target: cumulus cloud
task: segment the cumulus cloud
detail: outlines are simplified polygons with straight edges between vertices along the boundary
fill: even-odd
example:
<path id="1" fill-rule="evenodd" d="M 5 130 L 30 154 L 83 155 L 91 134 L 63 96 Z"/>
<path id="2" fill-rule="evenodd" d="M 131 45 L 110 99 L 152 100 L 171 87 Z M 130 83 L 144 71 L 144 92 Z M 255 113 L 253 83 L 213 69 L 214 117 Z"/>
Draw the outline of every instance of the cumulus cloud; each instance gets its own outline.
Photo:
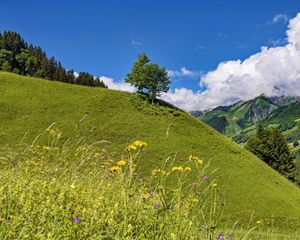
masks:
<path id="1" fill-rule="evenodd" d="M 274 16 L 272 20 L 272 23 L 275 24 L 279 23 L 280 22 L 287 23 L 289 19 L 289 17 L 285 14 L 278 14 Z"/>
<path id="2" fill-rule="evenodd" d="M 129 92 L 134 92 L 136 91 L 135 87 L 131 86 L 131 84 L 122 81 L 120 82 L 114 81 L 113 79 L 105 76 L 102 76 L 98 78 L 103 81 L 108 88 L 113 90 L 117 90 Z"/>
<path id="3" fill-rule="evenodd" d="M 244 60 L 237 60 L 221 62 L 215 70 L 209 72 L 201 77 L 200 83 L 201 87 L 205 86 L 205 91 L 196 93 L 188 89 L 182 88 L 171 91 L 162 96 L 163 99 L 187 111 L 209 109 L 221 105 L 229 104 L 237 100 L 247 100 L 255 97 L 264 92 L 267 96 L 294 95 L 300 95 L 300 12 L 296 17 L 290 20 L 288 26 L 286 33 L 287 37 L 287 42 L 284 46 L 270 47 L 264 47 L 257 53 Z"/>
<path id="4" fill-rule="evenodd" d="M 199 71 L 194 70 L 190 70 L 185 67 L 181 67 L 180 70 L 168 70 L 168 73 L 169 77 L 178 78 L 190 77 L 191 78 L 199 77 L 203 74 Z"/>

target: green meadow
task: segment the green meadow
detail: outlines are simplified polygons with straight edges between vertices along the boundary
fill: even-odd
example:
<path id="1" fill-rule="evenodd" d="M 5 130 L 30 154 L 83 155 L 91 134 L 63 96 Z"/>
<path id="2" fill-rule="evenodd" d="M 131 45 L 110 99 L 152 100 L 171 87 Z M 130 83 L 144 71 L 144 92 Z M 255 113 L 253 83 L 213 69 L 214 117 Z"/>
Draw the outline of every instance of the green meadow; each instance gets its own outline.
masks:
<path id="1" fill-rule="evenodd" d="M 79 86 L 0 72 L 0 204 L 0 239 L 121 239 L 216 239 L 219 234 L 223 234 L 226 239 L 298 239 L 300 222 L 300 192 L 298 188 L 253 155 L 197 119 L 170 105 L 159 101 L 152 105 L 144 95 L 127 93 L 105 89 Z M 144 147 L 136 146 L 128 149 L 128 145 L 133 144 L 137 139 L 148 144 Z"/>

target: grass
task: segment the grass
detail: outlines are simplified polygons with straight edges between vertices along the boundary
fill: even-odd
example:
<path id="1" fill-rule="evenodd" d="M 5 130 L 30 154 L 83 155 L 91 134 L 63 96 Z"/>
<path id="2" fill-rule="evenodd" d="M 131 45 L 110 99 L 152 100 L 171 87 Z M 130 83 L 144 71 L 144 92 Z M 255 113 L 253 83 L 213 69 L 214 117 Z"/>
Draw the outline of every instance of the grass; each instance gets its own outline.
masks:
<path id="1" fill-rule="evenodd" d="M 148 147 L 143 141 L 136 141 L 125 150 L 121 151 L 122 159 L 113 156 L 103 149 L 104 142 L 95 142 L 89 146 L 82 138 L 65 141 L 62 145 L 58 142 L 63 133 L 53 129 L 49 129 L 44 133 L 48 138 L 48 145 L 40 145 L 37 140 L 32 145 L 22 144 L 13 149 L 3 148 L 0 157 L 0 199 L 2 203 L 0 211 L 0 239 L 7 239 L 155 239 L 222 239 L 221 236 L 227 239 L 295 239 L 297 235 L 285 235 L 273 233 L 270 227 L 265 231 L 264 220 L 249 219 L 247 229 L 239 229 L 234 226 L 222 225 L 222 203 L 218 181 L 209 177 L 214 173 L 209 164 L 195 156 L 190 156 L 181 166 L 175 165 L 176 159 L 167 158 L 160 166 L 156 166 L 149 175 L 140 176 L 136 163 L 141 162 Z M 186 182 L 187 176 L 196 171 L 200 177 L 195 179 L 192 184 Z"/>
<path id="2" fill-rule="evenodd" d="M 6 149 L 5 154 L 1 155 L 0 195 L 2 204 L 0 214 L 0 239 L 90 239 L 164 239 L 168 238 L 179 239 L 195 237 L 200 234 L 204 236 L 213 236 L 213 231 L 209 229 L 217 224 L 213 218 L 217 211 L 214 207 L 209 211 L 197 203 L 208 195 L 208 198 L 217 194 L 217 187 L 213 187 L 214 182 L 204 181 L 195 182 L 193 188 L 197 189 L 198 195 L 184 195 L 182 190 L 183 186 L 181 180 L 184 174 L 188 174 L 187 167 L 179 171 L 172 170 L 164 164 L 166 171 L 156 168 L 152 175 L 142 178 L 137 175 L 136 164 L 140 159 L 140 154 L 143 148 L 143 141 L 134 144 L 131 152 L 123 152 L 122 160 L 113 157 L 103 150 L 101 142 L 88 145 L 81 140 L 71 142 L 67 141 L 62 145 L 57 145 L 57 141 L 61 134 L 56 130 L 49 130 L 49 144 L 41 146 L 37 145 L 24 145 L 18 148 L 17 152 Z M 189 166 L 197 168 L 199 173 L 203 174 L 204 168 L 190 161 Z M 167 178 L 172 178 L 173 185 L 165 184 Z M 207 231 L 200 231 L 199 226 L 204 226 Z M 205 212 L 209 212 L 209 216 L 204 216 Z M 196 216 L 193 212 L 202 213 Z"/>
<path id="3" fill-rule="evenodd" d="M 120 158 L 120 149 L 124 149 L 129 142 L 138 139 L 142 139 L 149 144 L 142 159 L 136 163 L 141 176 L 148 176 L 155 167 L 163 164 L 165 160 L 170 157 L 175 159 L 174 164 L 179 166 L 192 154 L 210 163 L 210 167 L 216 171 L 212 172 L 210 177 L 217 180 L 220 187 L 220 195 L 222 210 L 222 215 L 219 220 L 227 228 L 234 225 L 237 220 L 237 227 L 247 227 L 251 218 L 255 221 L 263 219 L 265 229 L 272 226 L 272 232 L 292 234 L 299 234 L 300 218 L 300 190 L 278 174 L 261 161 L 238 145 L 229 140 L 198 120 L 179 110 L 170 106 L 150 105 L 143 96 L 104 89 L 97 89 L 70 85 L 0 72 L 0 145 L 3 147 L 32 142 L 38 134 L 52 124 L 63 132 L 62 140 L 84 137 L 87 144 L 104 141 L 102 148 L 106 149 L 111 155 Z M 199 178 L 198 172 L 192 170 L 186 177 L 187 184 L 191 184 Z M 44 135 L 39 138 L 40 146 L 48 144 L 48 138 Z M 90 180 L 85 179 L 87 186 L 93 186 L 96 176 L 91 176 Z M 7 178 L 11 181 L 17 181 L 13 170 Z M 68 181 L 63 180 L 55 182 L 56 187 Z M 86 194 L 93 194 L 92 190 L 88 193 L 90 187 L 85 187 Z M 62 158 L 62 166 L 67 172 L 67 166 Z M 63 185 L 67 191 L 71 185 Z"/>

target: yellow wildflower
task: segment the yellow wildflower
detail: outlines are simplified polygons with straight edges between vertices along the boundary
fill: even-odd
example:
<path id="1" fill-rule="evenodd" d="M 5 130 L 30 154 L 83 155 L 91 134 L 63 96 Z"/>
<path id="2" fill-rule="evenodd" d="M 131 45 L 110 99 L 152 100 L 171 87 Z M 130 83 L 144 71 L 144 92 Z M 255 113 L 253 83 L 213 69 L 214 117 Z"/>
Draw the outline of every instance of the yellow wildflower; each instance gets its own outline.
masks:
<path id="1" fill-rule="evenodd" d="M 166 171 L 159 168 L 154 169 L 152 170 L 152 174 L 154 175 L 158 173 L 162 174 L 163 175 L 167 174 L 166 173 Z"/>
<path id="2" fill-rule="evenodd" d="M 131 151 L 136 150 L 136 146 L 132 145 L 130 145 L 127 147 L 127 151 Z"/>
<path id="3" fill-rule="evenodd" d="M 48 130 L 50 135 L 53 136 L 57 135 L 56 134 L 55 130 L 51 130 L 53 129 L 49 130 Z"/>
<path id="4" fill-rule="evenodd" d="M 199 159 L 198 157 L 191 155 L 190 155 L 188 159 L 189 161 L 193 161 L 194 160 L 195 161 Z"/>
<path id="5" fill-rule="evenodd" d="M 262 222 L 262 220 L 258 220 L 257 219 L 256 224 L 261 224 Z"/>
<path id="6" fill-rule="evenodd" d="M 50 147 L 48 146 L 43 146 L 42 149 L 46 151 L 50 150 Z"/>
<path id="7" fill-rule="evenodd" d="M 183 171 L 184 170 L 182 166 L 179 166 L 178 169 L 178 171 Z"/>
<path id="8" fill-rule="evenodd" d="M 47 129 L 48 132 L 50 136 L 56 137 L 57 135 L 58 137 L 63 133 L 58 130 L 51 129 Z"/>
<path id="9" fill-rule="evenodd" d="M 171 171 L 178 171 L 178 167 L 172 167 Z"/>
<path id="10" fill-rule="evenodd" d="M 201 159 L 195 156 L 191 155 L 190 155 L 188 159 L 190 161 L 194 161 L 199 164 L 202 165 L 204 161 Z"/>
<path id="11" fill-rule="evenodd" d="M 179 167 L 172 167 L 171 171 L 181 171 L 181 172 L 185 169 L 181 166 L 177 166 Z"/>
<path id="12" fill-rule="evenodd" d="M 118 164 L 116 165 L 121 166 L 125 166 L 127 162 L 124 160 L 122 159 L 116 163 Z"/>
<path id="13" fill-rule="evenodd" d="M 197 161 L 198 164 L 202 165 L 203 164 L 203 160 L 199 159 Z"/>
<path id="14" fill-rule="evenodd" d="M 217 187 L 219 185 L 216 183 L 212 183 L 211 187 L 212 186 L 213 187 Z"/>
<path id="15" fill-rule="evenodd" d="M 110 171 L 115 173 L 120 171 L 120 167 L 118 166 L 114 166 L 110 168 Z"/>
<path id="16" fill-rule="evenodd" d="M 183 170 L 187 171 L 191 171 L 191 167 L 185 167 L 185 169 Z"/>
<path id="17" fill-rule="evenodd" d="M 150 198 L 151 196 L 151 194 L 149 193 L 143 193 L 142 196 L 143 200 L 144 198 L 145 200 Z"/>
<path id="18" fill-rule="evenodd" d="M 137 140 L 132 144 L 137 147 L 142 147 L 147 146 L 147 143 L 146 143 L 142 141 Z"/>

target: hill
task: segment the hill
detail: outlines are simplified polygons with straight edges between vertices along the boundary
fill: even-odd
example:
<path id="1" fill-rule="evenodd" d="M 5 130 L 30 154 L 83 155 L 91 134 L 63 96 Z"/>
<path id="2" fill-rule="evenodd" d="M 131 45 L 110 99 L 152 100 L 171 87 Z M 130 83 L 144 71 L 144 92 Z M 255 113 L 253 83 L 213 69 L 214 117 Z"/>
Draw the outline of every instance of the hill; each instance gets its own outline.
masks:
<path id="1" fill-rule="evenodd" d="M 138 165 L 143 174 L 149 174 L 158 165 L 162 164 L 167 157 L 176 156 L 176 164 L 182 164 L 191 154 L 202 158 L 206 162 L 210 162 L 210 167 L 217 170 L 213 174 L 217 179 L 219 184 L 222 188 L 221 194 L 224 201 L 223 217 L 232 225 L 237 219 L 242 223 L 248 224 L 253 213 L 255 219 L 262 219 L 281 229 L 297 232 L 300 225 L 300 190 L 250 153 L 195 118 L 167 104 L 151 105 L 142 95 L 132 94 L 100 88 L 91 88 L 21 76 L 9 73 L 0 72 L 0 146 L 8 145 L 12 146 L 21 142 L 31 142 L 50 125 L 55 123 L 55 127 L 61 130 L 65 139 L 76 136 L 84 137 L 91 142 L 105 140 L 111 142 L 105 146 L 108 151 L 113 152 L 124 148 L 132 141 L 139 139 L 148 143 L 143 159 Z M 189 180 L 200 177 L 192 171 Z M 40 140 L 47 142 L 46 138 Z"/>

